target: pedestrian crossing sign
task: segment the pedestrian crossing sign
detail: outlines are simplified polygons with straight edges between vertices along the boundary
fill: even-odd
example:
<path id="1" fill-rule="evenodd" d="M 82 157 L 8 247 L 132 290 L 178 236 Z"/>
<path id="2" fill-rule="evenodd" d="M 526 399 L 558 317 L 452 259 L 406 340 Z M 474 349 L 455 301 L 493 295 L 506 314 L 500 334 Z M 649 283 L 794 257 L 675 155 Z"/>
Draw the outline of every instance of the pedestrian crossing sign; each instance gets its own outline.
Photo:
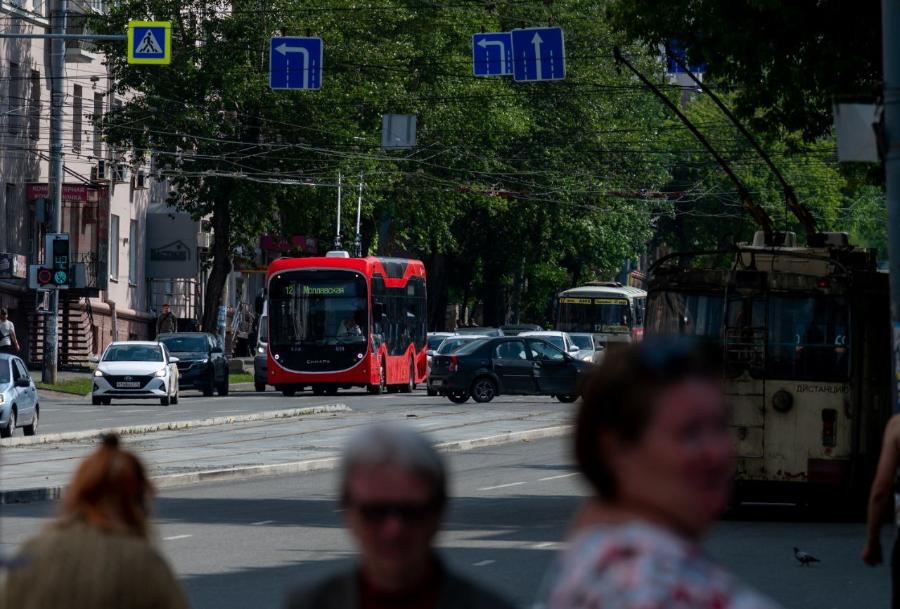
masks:
<path id="1" fill-rule="evenodd" d="M 129 21 L 127 36 L 128 50 L 128 64 L 154 64 L 161 65 L 171 63 L 171 21 Z"/>

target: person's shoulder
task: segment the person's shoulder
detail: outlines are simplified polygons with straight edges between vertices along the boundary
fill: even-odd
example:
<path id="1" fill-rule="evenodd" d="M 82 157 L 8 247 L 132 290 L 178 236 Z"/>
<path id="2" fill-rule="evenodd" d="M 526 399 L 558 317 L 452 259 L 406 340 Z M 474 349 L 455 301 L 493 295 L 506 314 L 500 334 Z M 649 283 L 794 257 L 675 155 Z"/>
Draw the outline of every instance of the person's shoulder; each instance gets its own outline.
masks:
<path id="1" fill-rule="evenodd" d="M 497 592 L 467 577 L 448 569 L 446 573 L 445 598 L 440 599 L 438 605 L 439 609 L 446 607 L 465 607 L 469 609 L 513 609 L 514 604 Z"/>
<path id="2" fill-rule="evenodd" d="M 346 603 L 346 599 L 352 599 L 355 589 L 355 570 L 347 569 L 321 576 L 291 589 L 286 598 L 284 609 L 352 609 L 352 606 Z"/>

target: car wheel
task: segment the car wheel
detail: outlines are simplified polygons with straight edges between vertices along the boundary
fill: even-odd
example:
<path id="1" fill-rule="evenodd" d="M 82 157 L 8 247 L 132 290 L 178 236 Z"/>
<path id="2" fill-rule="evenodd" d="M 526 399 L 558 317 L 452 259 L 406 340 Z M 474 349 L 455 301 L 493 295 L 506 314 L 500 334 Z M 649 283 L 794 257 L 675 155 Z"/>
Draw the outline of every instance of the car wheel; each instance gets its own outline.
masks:
<path id="1" fill-rule="evenodd" d="M 160 404 L 163 406 L 169 406 L 172 402 L 171 398 L 168 394 L 164 397 L 160 398 Z"/>
<path id="2" fill-rule="evenodd" d="M 555 396 L 558 401 L 564 403 L 573 403 L 578 399 L 578 395 L 567 394 L 565 395 L 557 395 Z"/>
<path id="3" fill-rule="evenodd" d="M 93 403 L 91 404 L 96 406 L 101 404 L 101 398 L 96 396 L 92 396 L 91 401 Z"/>
<path id="4" fill-rule="evenodd" d="M 223 383 L 217 387 L 217 391 L 219 396 L 227 396 L 229 393 L 229 384 L 228 377 L 226 377 Z"/>
<path id="5" fill-rule="evenodd" d="M 325 394 L 330 396 L 334 396 L 338 394 L 338 386 L 334 385 L 330 386 L 327 386 L 324 391 Z"/>
<path id="6" fill-rule="evenodd" d="M 172 398 L 171 400 L 171 404 L 175 405 L 179 403 L 179 392 L 177 388 L 175 394 Z"/>
<path id="7" fill-rule="evenodd" d="M 459 391 L 447 393 L 447 396 L 450 401 L 457 404 L 461 404 L 466 402 L 469 398 L 469 394 L 466 392 L 462 392 Z"/>
<path id="8" fill-rule="evenodd" d="M 5 428 L 0 428 L 0 438 L 7 438 L 12 437 L 14 432 L 16 424 L 16 414 L 15 410 L 11 410 L 10 414 L 10 418 L 8 424 Z"/>
<path id="9" fill-rule="evenodd" d="M 39 408 L 35 407 L 33 419 L 30 425 L 23 426 L 24 436 L 34 436 L 37 432 L 39 421 Z"/>
<path id="10" fill-rule="evenodd" d="M 296 389 L 292 387 L 288 388 L 284 388 L 281 390 L 284 397 L 294 397 L 296 393 Z"/>
<path id="11" fill-rule="evenodd" d="M 265 383 L 255 382 L 254 387 L 256 392 L 264 392 L 266 388 L 266 384 Z"/>
<path id="12" fill-rule="evenodd" d="M 104 397 L 106 398 L 101 398 L 101 403 L 104 405 L 110 405 L 112 401 L 112 398 L 108 397 Z"/>
<path id="13" fill-rule="evenodd" d="M 482 377 L 473 382 L 470 392 L 473 399 L 479 403 L 486 403 L 492 401 L 497 394 L 497 389 L 493 380 L 486 377 Z"/>
<path id="14" fill-rule="evenodd" d="M 437 395 L 437 391 L 433 389 L 427 389 L 427 394 L 429 397 L 433 397 Z"/>

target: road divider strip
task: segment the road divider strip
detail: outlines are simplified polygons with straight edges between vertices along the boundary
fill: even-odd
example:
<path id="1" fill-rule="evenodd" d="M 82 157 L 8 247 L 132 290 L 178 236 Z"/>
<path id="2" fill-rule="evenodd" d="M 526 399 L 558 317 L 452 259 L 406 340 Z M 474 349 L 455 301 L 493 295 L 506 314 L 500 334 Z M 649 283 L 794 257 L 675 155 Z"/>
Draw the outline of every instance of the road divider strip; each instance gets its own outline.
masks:
<path id="1" fill-rule="evenodd" d="M 339 456 L 283 463 L 223 468 L 157 476 L 150 478 L 157 489 L 173 488 L 214 481 L 234 481 L 283 475 L 287 475 L 326 471 L 336 469 L 340 461 Z M 510 432 L 478 438 L 440 443 L 435 445 L 440 452 L 463 452 L 487 447 L 566 436 L 573 430 L 569 424 L 514 432 Z M 44 501 L 54 501 L 61 498 L 64 489 L 61 485 L 51 487 L 0 491 L 0 504 L 21 503 Z"/>
<path id="2" fill-rule="evenodd" d="M 163 422 L 129 426 L 102 428 L 88 430 L 9 438 L 0 440 L 0 447 L 18 447 L 67 442 L 76 442 L 88 440 L 95 441 L 102 433 L 116 433 L 122 436 L 138 435 L 166 431 L 173 431 L 239 423 L 252 422 L 324 414 L 347 412 L 352 411 L 347 405 L 339 403 L 318 406 L 263 412 L 241 415 L 232 415 L 193 420 Z"/>

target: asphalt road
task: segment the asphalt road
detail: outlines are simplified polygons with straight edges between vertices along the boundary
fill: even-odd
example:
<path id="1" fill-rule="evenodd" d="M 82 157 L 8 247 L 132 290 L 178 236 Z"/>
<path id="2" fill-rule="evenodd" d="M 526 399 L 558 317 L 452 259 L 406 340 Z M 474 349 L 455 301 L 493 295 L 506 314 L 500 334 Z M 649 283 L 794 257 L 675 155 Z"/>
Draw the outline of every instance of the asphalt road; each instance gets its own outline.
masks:
<path id="1" fill-rule="evenodd" d="M 239 483 L 213 484 L 166 491 L 157 500 L 156 534 L 185 585 L 195 608 L 212 609 L 279 607 L 285 589 L 351 560 L 354 548 L 342 528 L 334 499 L 334 472 L 279 478 L 269 478 Z M 449 455 L 453 498 L 440 544 L 450 565 L 496 588 L 526 607 L 538 596 L 541 583 L 565 534 L 567 523 L 587 491 L 572 472 L 562 440 L 547 440 Z M 869 569 L 858 558 L 864 530 L 860 523 L 807 522 L 799 512 L 761 509 L 718 524 L 705 542 L 708 552 L 734 572 L 790 609 L 874 608 L 889 606 L 889 589 L 887 568 Z M 39 531 L 56 507 L 45 503 L 2 506 L 0 551 L 8 556 L 23 540 Z M 791 550 L 795 544 L 821 558 L 823 563 L 806 569 L 795 562 Z"/>
<path id="2" fill-rule="evenodd" d="M 266 392 L 256 393 L 248 383 L 232 387 L 228 396 L 205 397 L 198 391 L 188 390 L 181 393 L 178 405 L 161 406 L 158 400 L 131 400 L 113 401 L 109 406 L 93 406 L 89 398 L 81 396 L 51 397 L 47 395 L 40 396 L 41 414 L 39 433 L 52 433 L 188 420 L 308 407 L 340 403 L 358 412 L 395 412 L 399 406 L 412 414 L 420 414 L 439 409 L 443 412 L 464 412 L 468 409 L 491 407 L 470 401 L 462 405 L 457 405 L 442 397 L 428 397 L 423 388 L 411 394 L 393 393 L 377 396 L 370 395 L 364 390 L 344 390 L 333 396 L 313 396 L 308 390 L 293 397 L 286 397 L 270 388 Z M 559 403 L 550 396 L 515 396 L 498 398 L 492 404 L 502 404 L 506 410 L 520 408 L 525 414 L 536 404 Z M 20 428 L 15 435 L 23 434 Z"/>

